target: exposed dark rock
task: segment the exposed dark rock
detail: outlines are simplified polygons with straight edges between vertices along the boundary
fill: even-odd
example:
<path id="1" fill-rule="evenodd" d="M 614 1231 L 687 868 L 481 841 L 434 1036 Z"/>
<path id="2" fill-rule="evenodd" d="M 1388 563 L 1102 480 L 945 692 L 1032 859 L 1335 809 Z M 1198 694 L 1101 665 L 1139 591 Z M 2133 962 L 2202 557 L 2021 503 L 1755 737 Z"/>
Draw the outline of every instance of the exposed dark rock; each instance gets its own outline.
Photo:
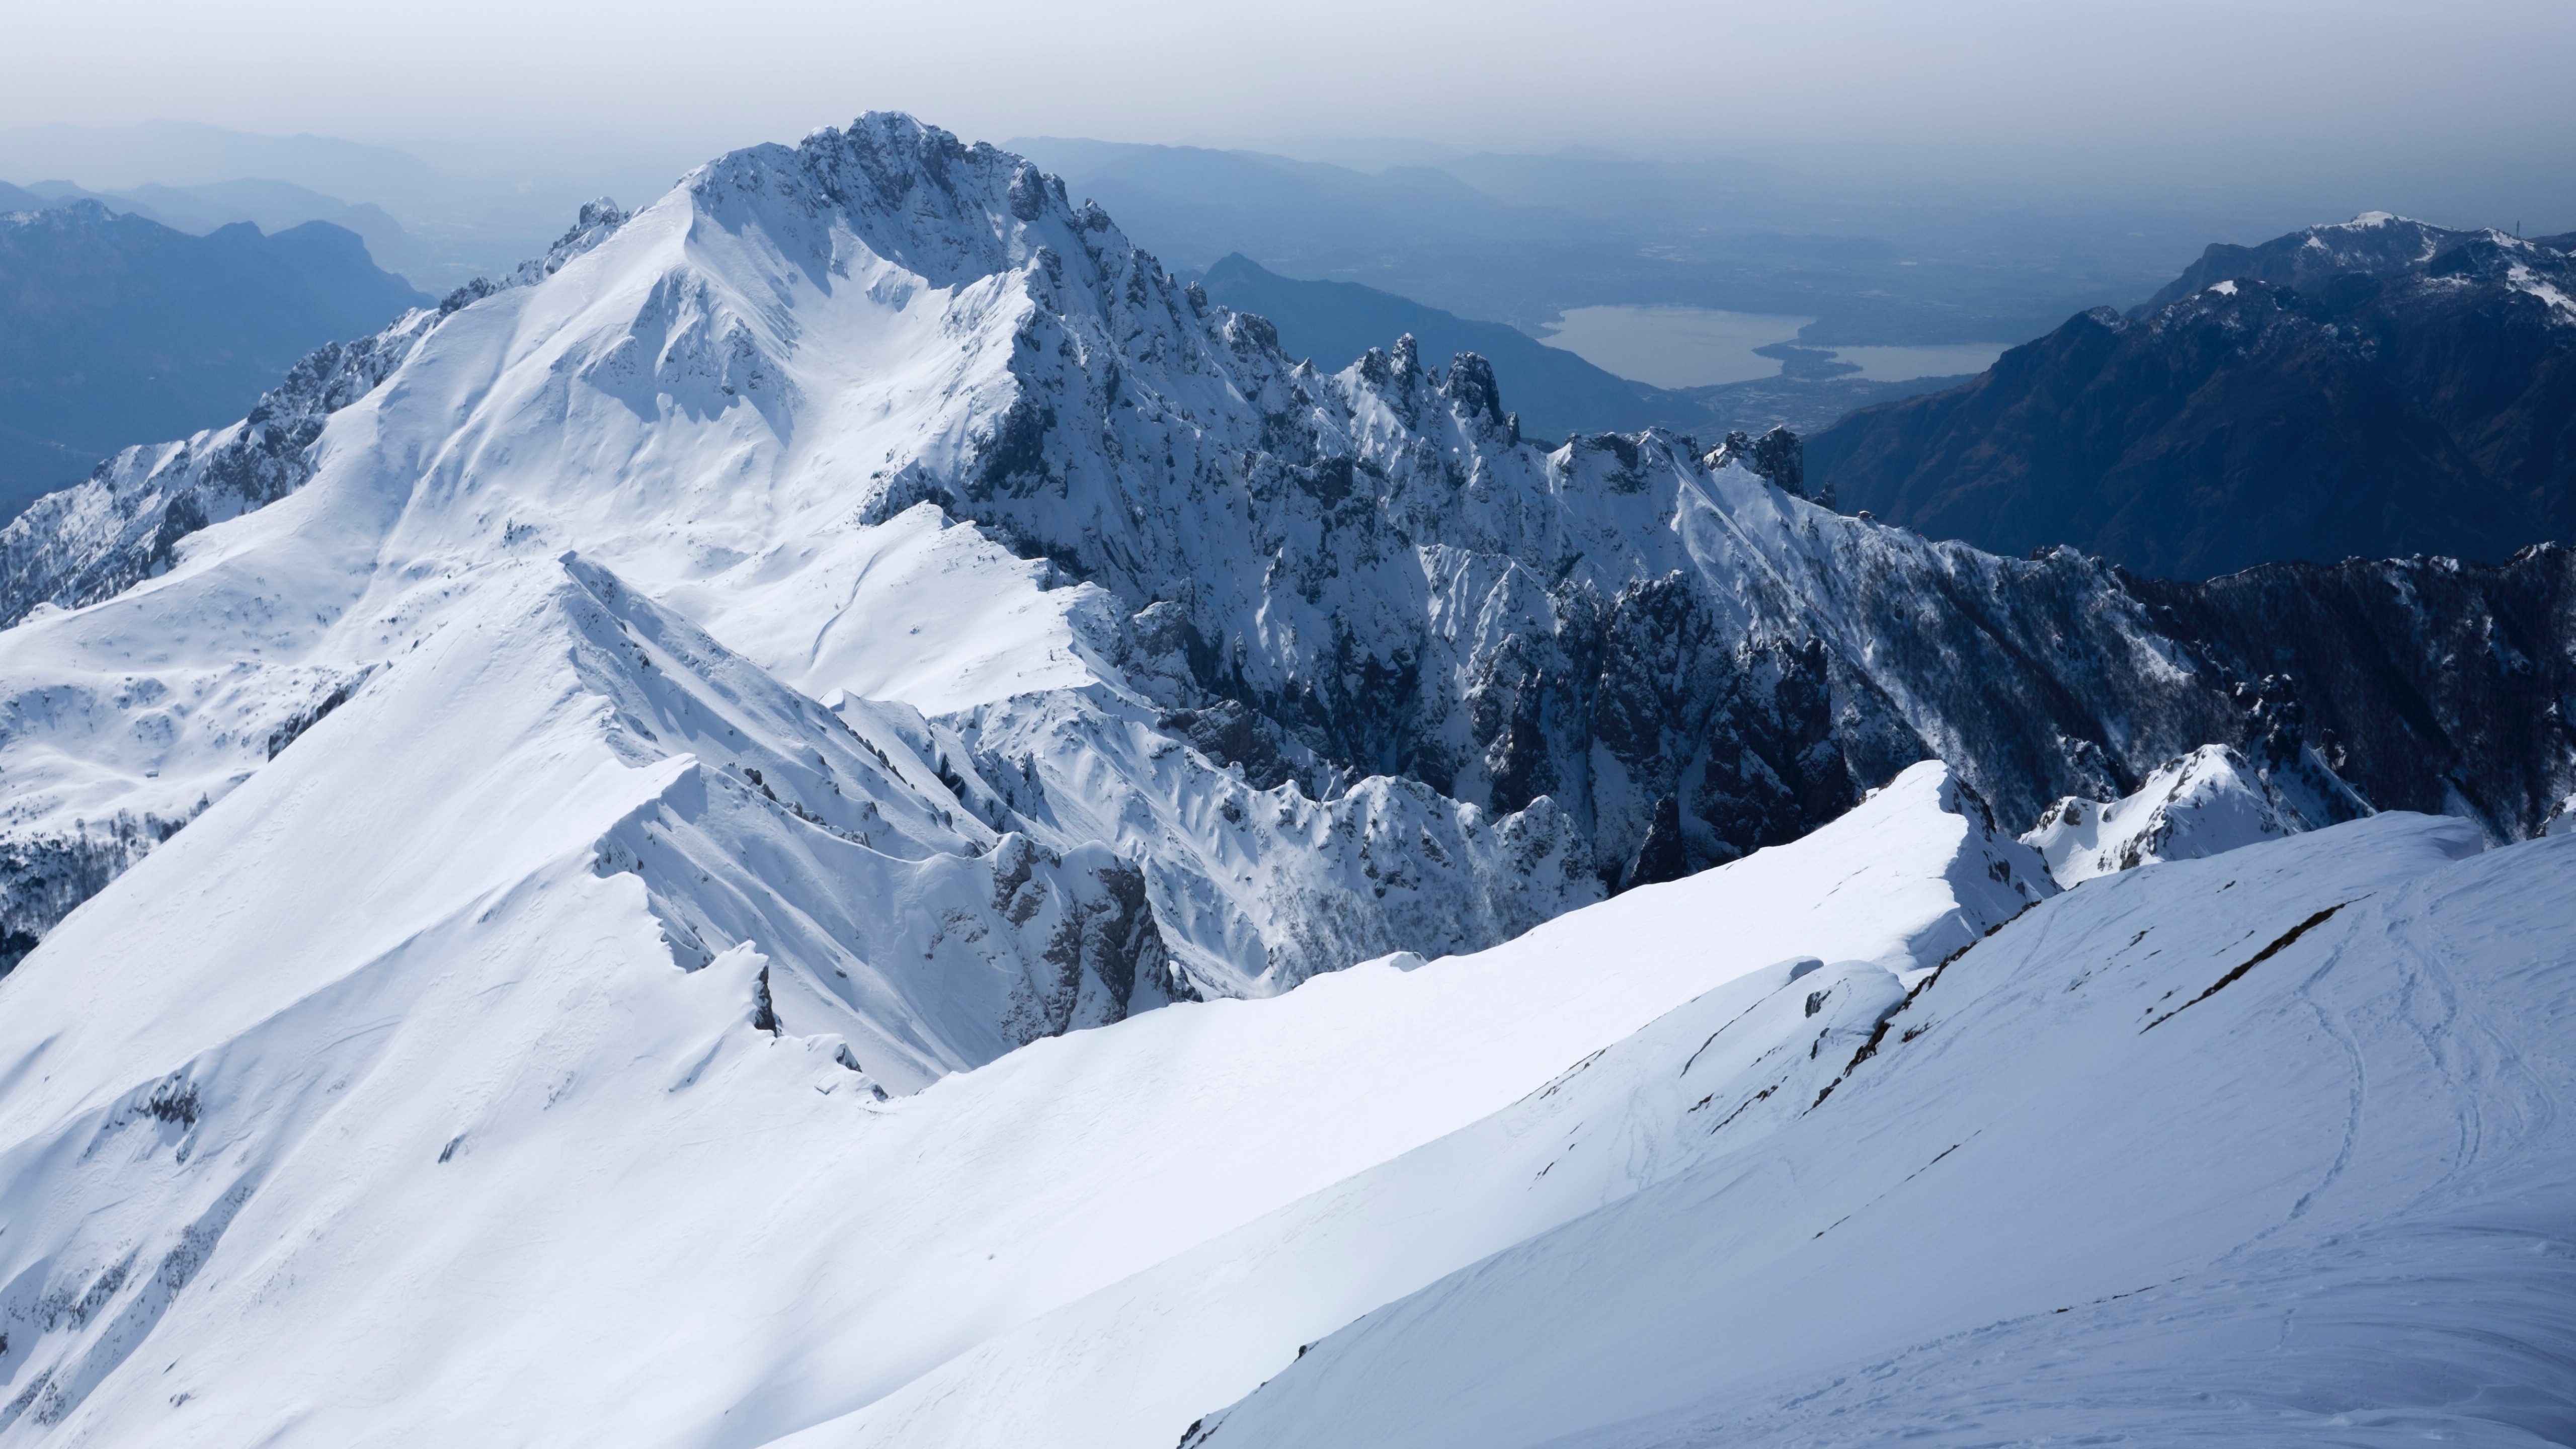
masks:
<path id="1" fill-rule="evenodd" d="M 1756 439 L 1741 431 L 1728 431 L 1720 448 L 1710 457 L 1710 467 L 1723 467 L 1730 463 L 1740 464 L 1755 475 L 1766 478 L 1794 496 L 1806 497 L 1804 446 L 1799 434 L 1777 425 Z"/>
<path id="2" fill-rule="evenodd" d="M 0 849 L 0 978 L 12 972 L 61 918 L 103 888 L 150 849 L 177 832 L 186 821 L 121 813 L 106 820 L 83 822 L 79 828 L 38 837 L 10 839 Z"/>
<path id="3" fill-rule="evenodd" d="M 2200 584 L 2128 579 L 2125 587 L 2149 606 L 2160 629 L 2232 684 L 2240 714 L 2236 728 L 2212 741 L 2235 745 L 2268 767 L 2280 768 L 2304 743 L 2378 808 L 2448 813 L 2466 806 L 2500 839 L 2528 838 L 2576 784 L 2576 722 L 2568 717 L 2576 692 L 2576 550 L 2551 545 L 2526 549 L 2498 568 L 2434 559 L 2270 565 Z"/>
<path id="4" fill-rule="evenodd" d="M 1691 866 L 1682 831 L 1678 799 L 1667 794 L 1658 801 L 1649 827 L 1635 857 L 1623 873 L 1619 886 L 1621 890 L 1680 879 L 1691 873 Z"/>
<path id="5" fill-rule="evenodd" d="M 2497 563 L 2534 541 L 2576 537 L 2576 306 L 2576 261 L 2560 251 L 2489 232 L 2453 232 L 2396 219 L 2306 230 L 2258 248 L 2217 247 L 2137 314 L 2096 309 L 2009 353 L 1966 386 L 1862 410 L 1809 440 L 1814 476 L 1849 502 L 1926 532 L 2009 554 L 2069 543 L 2141 572 L 2199 579 L 2267 562 L 2437 553 Z"/>

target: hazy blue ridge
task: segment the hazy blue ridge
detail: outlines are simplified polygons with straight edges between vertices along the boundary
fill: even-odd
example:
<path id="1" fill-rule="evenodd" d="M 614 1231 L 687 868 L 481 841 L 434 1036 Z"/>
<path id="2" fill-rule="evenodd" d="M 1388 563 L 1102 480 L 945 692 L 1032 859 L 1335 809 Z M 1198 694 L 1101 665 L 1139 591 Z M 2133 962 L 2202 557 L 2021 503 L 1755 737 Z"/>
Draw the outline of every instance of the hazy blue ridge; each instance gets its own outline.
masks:
<path id="1" fill-rule="evenodd" d="M 1244 150 L 1039 137 L 1005 143 L 1065 180 L 1074 198 L 1096 200 L 1167 266 L 1201 269 L 1236 251 L 1281 274 L 1360 282 L 1462 315 L 1536 328 L 1567 308 L 1623 304 L 1674 305 L 1814 318 L 1801 339 L 1812 345 L 1933 345 L 2029 336 L 2086 305 L 2136 302 L 2169 277 L 2208 237 L 2279 225 L 2279 219 L 2072 203 L 2061 213 L 1820 192 L 1792 176 L 1738 163 L 1627 162 L 1587 156 L 1477 155 L 1371 171 Z"/>
<path id="2" fill-rule="evenodd" d="M 78 480 L 104 455 L 135 442 L 182 436 L 238 418 L 302 356 L 328 341 L 371 334 L 408 308 L 432 300 L 375 265 L 357 234 L 319 221 L 267 235 L 248 223 L 223 226 L 202 237 L 81 200 L 0 215 L 0 518 L 13 517 L 37 496 Z"/>
<path id="3" fill-rule="evenodd" d="M 49 206 L 86 197 L 114 211 L 142 217 L 194 235 L 204 235 L 230 223 L 249 222 L 272 235 L 312 221 L 324 221 L 360 235 L 374 264 L 416 285 L 435 291 L 440 259 L 431 244 L 407 231 L 400 221 L 373 202 L 354 204 L 288 182 L 253 178 L 182 187 L 154 183 L 118 191 L 93 191 L 60 181 L 39 182 L 22 189 Z"/>
<path id="4" fill-rule="evenodd" d="M 2257 247 L 2215 246 L 2147 306 L 2127 315 L 2099 307 L 2008 353 L 1965 386 L 1856 413 L 1809 442 L 1810 479 L 1833 486 L 1845 507 L 1867 508 L 1926 533 L 2012 554 L 2066 542 L 2144 574 L 2203 579 L 2271 562 L 2433 554 L 2499 564 L 2530 544 L 2576 536 L 2576 303 L 2576 257 L 2501 233 L 2454 231 L 2375 212 L 2351 223 L 2308 228 Z"/>

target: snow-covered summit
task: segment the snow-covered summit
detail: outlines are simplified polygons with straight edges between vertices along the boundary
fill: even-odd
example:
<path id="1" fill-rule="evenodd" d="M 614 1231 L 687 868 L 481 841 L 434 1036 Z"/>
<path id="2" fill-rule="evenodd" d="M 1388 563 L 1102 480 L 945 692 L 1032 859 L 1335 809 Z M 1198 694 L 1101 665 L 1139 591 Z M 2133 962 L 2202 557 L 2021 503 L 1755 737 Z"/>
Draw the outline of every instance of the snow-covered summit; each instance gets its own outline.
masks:
<path id="1" fill-rule="evenodd" d="M 1096 843 L 1148 867 L 1168 946 L 1210 988 L 1238 992 L 1403 945 L 1453 950 L 1488 943 L 1599 894 L 1580 836 L 1546 801 L 1493 818 L 1414 786 L 1341 780 L 1321 799 L 1230 776 L 1201 756 L 1174 766 L 1164 706 L 1126 686 L 1106 654 L 1125 647 L 1129 606 L 1053 564 L 1024 560 L 898 493 L 930 481 L 947 498 L 1009 476 L 1013 418 L 1034 412 L 1015 367 L 1042 332 L 1111 376 L 1122 345 L 1131 400 L 1157 375 L 1191 401 L 1157 403 L 1159 419 L 1242 403 L 1214 351 L 1221 327 L 1092 211 L 1074 211 L 1025 164 L 898 117 L 873 117 L 795 149 L 759 147 L 712 164 L 634 218 L 598 205 L 547 258 L 310 366 L 243 426 L 124 461 L 9 534 L 24 578 L 68 579 L 52 602 L 89 607 L 39 612 L 0 640 L 18 723 L 9 814 L 37 882 L 10 905 L 30 938 L 150 845 L 220 799 L 397 657 L 472 614 L 477 596 L 571 550 L 624 585 L 670 601 L 787 685 L 942 714 L 991 705 L 1011 717 L 967 725 L 986 759 L 951 732 L 924 726 L 925 786 L 1061 854 Z M 1302 904 L 1365 885 L 1367 907 Z M 1114 472 L 1099 450 L 1046 463 Z M 1103 500 L 1082 495 L 1058 512 L 1099 514 Z M 915 620 L 899 635 L 882 628 L 892 608 Z M 1149 374 L 1158 347 L 1178 365 Z"/>
<path id="2" fill-rule="evenodd" d="M 0 636 L 0 710 L 15 711 L 0 829 L 29 864 L 0 913 L 29 941 L 146 847 L 212 805 L 496 579 L 573 551 L 796 691 L 913 710 L 936 783 L 988 824 L 1062 854 L 1097 842 L 1140 868 L 1163 940 L 1198 991 L 1262 992 L 1388 949 L 1473 950 L 1590 899 L 1801 836 L 1913 762 L 1937 756 L 2016 824 L 2062 796 L 2114 797 L 2183 749 L 2255 739 L 2238 655 L 2180 633 L 2117 572 L 2065 550 L 2012 561 L 1836 514 L 1720 451 L 1664 433 L 1575 437 L 1547 451 L 1521 438 L 1479 359 L 1434 363 L 1404 338 L 1331 374 L 1284 357 L 1267 323 L 1211 304 L 1023 160 L 896 115 L 867 115 L 848 128 L 719 157 L 634 216 L 590 207 L 553 255 L 316 367 L 272 419 L 129 458 L 0 537 L 23 603 L 55 606 Z M 2536 809 L 2495 816 L 2499 838 L 2528 832 Z"/>
<path id="3" fill-rule="evenodd" d="M 2382 211 L 2365 212 L 2348 222 L 2310 226 L 2252 247 L 2214 242 L 2183 274 L 2138 310 L 2142 315 L 2224 282 L 2249 280 L 2302 291 L 2320 291 L 2337 276 L 2398 277 L 2427 270 L 2449 253 L 2468 258 L 2495 253 L 2554 273 L 2568 265 L 2565 254 L 2492 228 L 2454 229 Z"/>
<path id="4" fill-rule="evenodd" d="M 2055 805 L 2022 840 L 2040 853 L 2057 883 L 2070 886 L 2095 877 L 2162 861 L 2203 857 L 2335 823 L 2332 817 L 2311 822 L 2284 790 L 2232 747 L 2206 746 L 2156 769 L 2136 793 L 2105 803 L 2069 797 Z"/>
<path id="5" fill-rule="evenodd" d="M 266 420 L 137 455 L 7 538 L 30 608 L 0 635 L 0 965 L 0 1442 L 1164 1443 L 1295 1360 L 1295 1347 L 1499 1252 L 1506 1297 L 1614 1213 L 1664 1214 L 1768 1140 L 1857 1212 L 1913 1170 L 1843 1123 L 1928 1142 L 1966 1091 L 2044 1098 L 2048 1082 L 1989 1069 L 2082 1011 L 2087 1050 L 2125 1041 L 2103 1013 L 2202 989 L 2279 906 L 2410 881 L 2530 819 L 2365 821 L 2367 852 L 2295 854 L 2211 909 L 2188 861 L 2083 890 L 2074 925 L 2018 825 L 2058 796 L 2116 797 L 2184 749 L 2232 741 L 2331 790 L 2324 732 L 2270 651 L 2072 550 L 2008 560 L 1842 516 L 1797 492 L 1787 438 L 1745 458 L 1662 432 L 1530 443 L 1473 357 L 1437 364 L 1404 338 L 1331 373 L 1286 358 L 1261 320 L 1213 306 L 1025 163 L 904 118 L 721 157 L 633 216 L 595 207 L 549 258 L 321 365 Z M 2419 651 L 2518 659 L 2545 684 L 2563 655 L 2444 599 L 2445 564 L 2416 560 L 2367 577 Z M 2074 1003 L 2052 974 L 2105 961 L 2126 915 L 2091 915 L 2106 896 L 2150 918 L 2198 910 L 2187 944 Z M 2242 1113 L 2221 1072 L 2132 1058 L 2119 1101 Z M 2571 763 L 2540 737 L 2487 773 L 2562 800 Z M 1897 1020 L 1939 986 L 1980 1002 L 1958 1033 Z M 2485 878 L 2518 887 L 2564 859 L 2547 839 Z M 2022 1131 L 2013 1161 L 2045 1163 L 2064 1139 Z M 2557 1003 L 2513 957 L 2534 1022 Z M 2010 1302 L 2080 1281 L 2015 1278 Z"/>

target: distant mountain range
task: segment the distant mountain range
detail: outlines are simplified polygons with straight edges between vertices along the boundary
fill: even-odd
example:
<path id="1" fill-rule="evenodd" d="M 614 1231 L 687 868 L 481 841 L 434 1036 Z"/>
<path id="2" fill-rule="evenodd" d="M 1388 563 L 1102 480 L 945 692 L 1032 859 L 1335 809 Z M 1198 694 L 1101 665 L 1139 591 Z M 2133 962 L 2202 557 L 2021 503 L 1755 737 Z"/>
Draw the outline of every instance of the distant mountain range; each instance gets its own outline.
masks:
<path id="1" fill-rule="evenodd" d="M 82 199 L 96 201 L 110 211 L 139 216 L 197 236 L 227 225 L 247 221 L 272 234 L 312 221 L 325 221 L 361 236 L 374 263 L 419 285 L 434 275 L 438 262 L 431 245 L 407 231 L 397 219 L 372 202 L 354 204 L 285 181 L 247 178 L 184 187 L 155 183 L 118 191 L 95 191 L 61 180 L 35 182 L 23 187 L 0 184 L 0 211 L 44 208 Z"/>
<path id="2" fill-rule="evenodd" d="M 1666 389 L 1618 376 L 1563 348 L 1547 345 L 1504 323 L 1472 320 L 1387 292 L 1347 282 L 1291 280 L 1235 252 L 1220 259 L 1199 277 L 1212 300 L 1273 322 L 1285 350 L 1335 368 L 1398 336 L 1411 334 L 1424 355 L 1438 357 L 1473 351 L 1490 362 L 1504 395 L 1513 399 L 1525 431 L 1556 439 L 1578 432 L 1627 431 L 1658 425 L 1715 442 L 1729 430 L 1761 431 L 1778 424 L 1803 433 L 1821 428 L 1857 408 L 1951 385 L 1957 378 L 1926 378 L 1892 382 L 1845 377 L 1810 378 L 1787 375 L 1709 387 Z"/>
<path id="3" fill-rule="evenodd" d="M 151 216 L 186 232 L 247 219 L 270 233 L 311 220 L 330 221 L 364 236 L 377 263 L 434 295 L 504 271 L 548 245 L 566 217 L 598 194 L 658 194 L 690 159 L 679 154 L 656 163 L 649 143 L 599 153 L 553 138 L 495 147 L 466 159 L 469 171 L 452 175 L 404 151 L 331 137 L 266 135 L 158 119 L 126 127 L 39 126 L 0 130 L 0 177 L 18 181 L 21 190 L 87 194 L 116 210 Z"/>
<path id="4" fill-rule="evenodd" d="M 0 1444 L 66 1449 L 616 1444 L 623 1449 L 1570 1449 L 2001 1443 L 2563 1443 L 2576 1416 L 2576 1060 L 2576 895 L 2576 549 L 2538 547 L 2495 569 L 2420 561 L 2273 566 L 2207 584 L 2143 580 L 2068 548 L 2011 559 L 1844 514 L 1806 495 L 1787 435 L 1696 448 L 1661 430 L 1532 444 L 1488 360 L 1393 337 L 1330 372 L 1163 263 L 1025 159 L 887 113 L 713 159 L 638 213 L 592 204 L 540 258 L 306 359 L 235 423 L 133 448 L 0 531 Z"/>
<path id="5" fill-rule="evenodd" d="M 0 191 L 0 517 L 15 516 L 32 498 L 80 479 L 102 456 L 139 439 L 181 435 L 238 417 L 306 353 L 334 339 L 368 335 L 428 297 L 373 264 L 358 234 L 318 221 L 264 236 L 257 226 L 234 223 L 198 237 L 85 199 L 27 207 L 23 190 Z"/>
<path id="6" fill-rule="evenodd" d="M 2067 542 L 2146 574 L 2203 578 L 2274 560 L 2441 554 L 2498 563 L 2530 543 L 2576 535 L 2576 265 L 2566 236 L 2524 240 L 2494 231 L 2455 231 L 2375 212 L 2345 224 L 2306 228 L 2257 247 L 2213 246 L 2183 275 L 2130 315 L 2095 308 L 2004 357 L 1967 385 L 1862 411 L 1809 441 L 1809 469 L 1843 501 L 1924 531 L 2008 553 Z"/>
<path id="7" fill-rule="evenodd" d="M 1114 213 L 1165 264 L 1201 269 L 1236 251 L 1283 275 L 1364 283 L 1460 314 L 1537 327 L 1572 306 L 1666 304 L 1814 318 L 1802 340 L 1823 346 L 1962 343 L 2024 337 L 2094 300 L 2142 298 L 2207 238 L 2280 223 L 2235 214 L 2080 206 L 2045 215 L 2028 207 L 1898 198 L 1880 187 L 1843 189 L 1737 162 L 1658 162 L 1585 155 L 1467 155 L 1371 170 L 1248 151 L 1036 137 L 1007 143 Z"/>
<path id="8" fill-rule="evenodd" d="M 444 179 L 423 161 L 402 151 L 329 137 L 260 135 L 191 122 L 154 120 L 127 127 L 89 127 L 57 124 L 0 130 L 0 174 L 75 177 L 94 187 L 124 189 L 154 183 L 191 188 L 243 176 L 280 177 L 319 192 L 381 203 L 438 189 Z"/>

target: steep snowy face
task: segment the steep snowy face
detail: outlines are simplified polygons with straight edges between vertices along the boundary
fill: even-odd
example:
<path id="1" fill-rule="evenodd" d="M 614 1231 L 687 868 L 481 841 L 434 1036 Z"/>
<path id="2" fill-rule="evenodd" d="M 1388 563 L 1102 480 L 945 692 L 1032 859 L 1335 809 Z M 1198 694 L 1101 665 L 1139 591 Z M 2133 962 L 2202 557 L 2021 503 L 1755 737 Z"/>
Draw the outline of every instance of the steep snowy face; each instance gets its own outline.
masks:
<path id="1" fill-rule="evenodd" d="M 2486 851 L 2462 823 L 2388 815 L 2202 860 L 2119 874 L 2044 904 L 1901 997 L 1879 986 L 1879 1024 L 1852 1046 L 1829 996 L 1792 1042 L 1814 1041 L 1823 1063 L 1726 1055 L 1736 1026 L 1709 1038 L 1703 1060 L 1673 1069 L 1678 1043 L 1653 1030 L 1619 1043 L 1566 1085 L 1611 1089 L 1536 1130 L 1498 1114 L 1486 1157 L 1532 1141 L 1564 1171 L 1594 1150 L 1643 1159 L 1627 1129 L 1675 1120 L 1659 1181 L 1475 1263 L 1277 1359 L 1275 1377 L 1181 1441 L 1191 1449 L 1285 1446 L 1621 1446 L 2078 1442 L 2556 1442 L 2576 1416 L 2565 1350 L 2576 1325 L 2576 1257 L 2569 1253 L 2576 1143 L 2562 1125 L 2576 1076 L 2563 1040 L 2576 1000 L 2566 936 L 2576 840 L 2552 838 Z"/>
<path id="2" fill-rule="evenodd" d="M 2576 782 L 2576 734 L 2541 707 L 2567 684 L 2571 556 L 2549 552 L 2415 611 L 2325 610 L 2372 626 L 2320 653 L 2393 664 L 2307 708 L 2267 621 L 2209 590 L 2178 596 L 2065 550 L 2013 561 L 1837 515 L 1721 451 L 1662 433 L 1528 442 L 1473 356 L 1435 368 L 1405 340 L 1333 374 L 1288 360 L 1262 321 L 1212 306 L 1023 161 L 894 115 L 719 159 L 630 221 L 603 210 L 518 280 L 393 333 L 346 387 L 309 443 L 262 443 L 278 481 L 222 493 L 249 429 L 93 481 L 6 542 L 32 597 L 69 607 L 137 578 L 155 623 L 140 674 L 124 615 L 37 617 L 0 640 L 1 705 L 30 723 L 0 742 L 13 875 L 0 910 L 18 951 L 103 880 L 225 791 L 439 619 L 455 580 L 570 549 L 690 620 L 778 680 L 815 698 L 890 699 L 923 714 L 941 783 L 986 823 L 1064 853 L 1098 841 L 1136 861 L 1189 990 L 1259 993 L 1388 949 L 1474 950 L 1611 890 L 1674 877 L 1813 830 L 1916 761 L 1939 756 L 2015 826 L 2063 798 L 2118 799 L 2179 753 L 2214 742 L 2315 764 L 2318 793 L 2474 813 L 2498 839 L 2526 836 Z M 2419 708 L 2393 685 L 2493 685 L 2499 709 Z M 183 529 L 303 481 L 289 521 Z M 2484 630 L 2502 647 L 2465 656 L 2447 641 Z M 2471 728 L 2499 715 L 2537 721 L 2510 733 Z"/>
<path id="3" fill-rule="evenodd" d="M 2070 796 L 2054 805 L 2021 840 L 2039 852 L 2056 882 L 2062 886 L 2160 861 L 2200 858 L 2371 814 L 2370 808 L 2346 789 L 2320 800 L 2309 782 L 2333 777 L 2309 752 L 2296 763 L 2305 770 L 2279 770 L 2260 767 L 2230 747 L 2206 746 L 2156 769 L 2137 793 L 2101 804 Z"/>
<path id="4" fill-rule="evenodd" d="M 1834 961 L 1794 994 L 1927 968 L 2051 892 L 2030 852 L 1993 832 L 1938 766 L 1924 765 L 1815 838 L 1568 917 L 1481 956 L 1378 961 L 1270 1000 L 1187 1004 L 1050 1040 L 904 1096 L 924 1068 L 990 1029 L 991 1001 L 1045 961 L 1013 957 L 1011 916 L 1082 922 L 1077 1002 L 1098 993 L 1113 877 L 997 840 L 979 860 L 937 849 L 954 823 L 906 806 L 907 723 L 863 720 L 857 736 L 578 561 L 484 582 L 472 608 L 109 890 L 156 909 L 81 911 L 8 982 L 0 1025 L 0 1443 L 230 1443 L 251 1423 L 281 1443 L 762 1442 L 885 1402 L 1044 1426 L 1048 1398 L 937 1391 L 964 1358 L 1077 1367 L 1095 1337 L 1045 1320 L 1524 1098 L 1589 1054 L 1715 989 L 1776 995 L 1792 961 Z M 1212 1338 L 1175 1319 L 1117 1363 L 1149 1392 L 1091 1397 L 1057 1431 L 1165 1443 L 1206 1406 L 1246 1392 L 1301 1340 L 1636 1183 L 1583 1166 L 1531 1204 L 1498 1194 L 1391 1256 L 1304 1260 L 1313 1296 L 1243 1295 L 1238 1326 Z M 684 971 L 712 919 L 760 937 Z M 968 1420 L 896 1442 L 992 1443 Z M 1153 1367 L 1197 1336 L 1214 1355 L 1184 1374 Z"/>

